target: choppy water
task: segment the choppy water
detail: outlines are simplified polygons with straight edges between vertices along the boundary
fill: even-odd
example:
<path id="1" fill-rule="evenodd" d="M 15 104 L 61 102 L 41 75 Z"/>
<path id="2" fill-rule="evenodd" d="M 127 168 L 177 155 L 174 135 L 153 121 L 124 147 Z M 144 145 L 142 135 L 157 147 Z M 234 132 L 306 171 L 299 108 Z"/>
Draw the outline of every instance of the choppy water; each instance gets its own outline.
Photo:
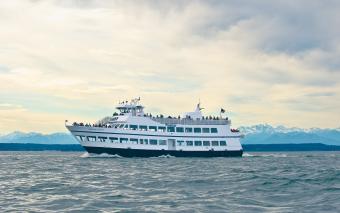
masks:
<path id="1" fill-rule="evenodd" d="M 0 152 L 0 212 L 24 211 L 39 212 L 169 212 L 340 212 L 340 152 L 271 153 L 246 153 L 243 158 L 141 158 L 122 158 L 102 156 L 92 157 L 82 153 L 50 152 Z"/>

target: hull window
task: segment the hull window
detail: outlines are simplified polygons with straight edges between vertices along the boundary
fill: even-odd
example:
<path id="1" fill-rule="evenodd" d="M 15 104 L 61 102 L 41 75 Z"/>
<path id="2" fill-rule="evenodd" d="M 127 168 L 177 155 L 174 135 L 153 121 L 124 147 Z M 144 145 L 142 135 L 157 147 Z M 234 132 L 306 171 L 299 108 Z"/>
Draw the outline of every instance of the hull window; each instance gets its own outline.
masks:
<path id="1" fill-rule="evenodd" d="M 91 142 L 95 142 L 96 141 L 96 137 L 94 136 L 87 136 L 87 140 Z"/>
<path id="2" fill-rule="evenodd" d="M 157 131 L 157 127 L 155 126 L 149 126 L 149 130 L 152 131 Z"/>
<path id="3" fill-rule="evenodd" d="M 128 138 L 120 138 L 120 143 L 127 143 L 128 142 Z"/>
<path id="4" fill-rule="evenodd" d="M 147 131 L 147 126 L 141 126 L 143 125 L 139 126 L 139 130 L 143 131 Z"/>
<path id="5" fill-rule="evenodd" d="M 202 146 L 202 141 L 195 141 L 195 146 Z"/>
<path id="6" fill-rule="evenodd" d="M 150 144 L 151 145 L 157 145 L 157 140 L 151 139 L 149 140 Z"/>
<path id="7" fill-rule="evenodd" d="M 108 137 L 98 137 L 98 140 L 101 142 L 105 142 L 107 138 Z"/>
<path id="8" fill-rule="evenodd" d="M 81 141 L 85 141 L 85 136 L 81 136 L 77 135 L 76 138 Z"/>
<path id="9" fill-rule="evenodd" d="M 189 146 L 193 146 L 193 141 L 186 141 L 186 145 Z"/>
<path id="10" fill-rule="evenodd" d="M 217 128 L 211 128 L 211 133 L 217 133 L 217 131 L 218 133 Z"/>
<path id="11" fill-rule="evenodd" d="M 175 132 L 175 128 L 173 127 L 167 127 L 167 132 Z"/>
<path id="12" fill-rule="evenodd" d="M 130 142 L 133 144 L 138 144 L 138 139 L 130 138 Z"/>
<path id="13" fill-rule="evenodd" d="M 205 133 L 210 133 L 210 129 L 208 128 L 202 128 L 202 132 Z"/>
<path id="14" fill-rule="evenodd" d="M 203 141 L 203 146 L 210 146 L 210 141 Z"/>
<path id="15" fill-rule="evenodd" d="M 220 141 L 220 146 L 226 146 L 226 144 L 227 146 L 226 141 Z"/>
<path id="16" fill-rule="evenodd" d="M 218 141 L 212 141 L 212 146 L 218 146 L 219 145 Z"/>
<path id="17" fill-rule="evenodd" d="M 167 144 L 166 140 L 159 140 L 159 145 L 167 145 Z"/>
<path id="18" fill-rule="evenodd" d="M 118 138 L 114 137 L 110 137 L 109 139 L 111 143 L 117 143 L 118 142 Z"/>
<path id="19" fill-rule="evenodd" d="M 192 133 L 193 129 L 192 131 L 192 128 L 185 128 L 185 132 L 190 133 Z"/>
<path id="20" fill-rule="evenodd" d="M 201 133 L 201 128 L 194 128 L 194 133 Z"/>
<path id="21" fill-rule="evenodd" d="M 183 146 L 184 145 L 184 141 L 180 140 L 177 141 L 177 146 Z"/>
<path id="22" fill-rule="evenodd" d="M 166 127 L 163 127 L 159 126 L 158 129 L 158 131 L 163 132 L 167 131 L 166 130 Z"/>
<path id="23" fill-rule="evenodd" d="M 137 130 L 138 126 L 136 125 L 130 125 L 130 130 Z"/>
<path id="24" fill-rule="evenodd" d="M 176 127 L 176 132 L 184 132 L 184 128 L 182 127 Z"/>

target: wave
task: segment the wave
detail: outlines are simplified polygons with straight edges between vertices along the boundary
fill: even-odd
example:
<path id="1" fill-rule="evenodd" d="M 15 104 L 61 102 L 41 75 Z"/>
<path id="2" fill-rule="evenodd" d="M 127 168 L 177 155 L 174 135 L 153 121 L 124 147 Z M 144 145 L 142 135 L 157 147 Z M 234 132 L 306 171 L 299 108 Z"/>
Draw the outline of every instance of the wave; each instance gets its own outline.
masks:
<path id="1" fill-rule="evenodd" d="M 242 157 L 254 157 L 256 156 L 248 153 L 243 153 Z"/>
<path id="2" fill-rule="evenodd" d="M 288 157 L 287 154 L 264 154 L 260 156 L 265 157 L 276 157 L 283 158 Z"/>
<path id="3" fill-rule="evenodd" d="M 156 158 L 174 158 L 176 157 L 168 154 L 166 155 L 161 155 Z"/>
<path id="4" fill-rule="evenodd" d="M 279 157 L 284 158 L 289 156 L 286 154 L 273 154 L 275 153 L 267 154 L 255 154 L 243 153 L 242 157 Z"/>
<path id="5" fill-rule="evenodd" d="M 116 155 L 112 155 L 105 153 L 97 154 L 85 152 L 86 153 L 84 153 L 79 157 L 84 158 L 122 158 L 122 156 L 115 154 Z"/>

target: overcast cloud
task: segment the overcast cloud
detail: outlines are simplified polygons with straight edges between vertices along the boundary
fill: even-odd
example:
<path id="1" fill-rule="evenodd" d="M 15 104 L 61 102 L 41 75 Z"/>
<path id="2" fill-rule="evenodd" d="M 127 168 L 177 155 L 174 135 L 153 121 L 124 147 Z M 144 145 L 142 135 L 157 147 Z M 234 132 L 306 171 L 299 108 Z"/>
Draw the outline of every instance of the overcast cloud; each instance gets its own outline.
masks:
<path id="1" fill-rule="evenodd" d="M 113 112 L 114 106 L 118 101 L 140 96 L 148 112 L 176 115 L 193 110 L 199 98 L 205 108 L 204 113 L 217 115 L 220 107 L 225 107 L 235 126 L 260 123 L 281 124 L 289 126 L 310 127 L 340 127 L 340 2 L 335 0 L 275 1 L 266 0 L 214 1 L 59 1 L 0 1 L 0 129 L 2 133 L 16 130 L 49 132 L 65 131 L 63 124 L 64 119 L 83 121 L 94 121 Z"/>

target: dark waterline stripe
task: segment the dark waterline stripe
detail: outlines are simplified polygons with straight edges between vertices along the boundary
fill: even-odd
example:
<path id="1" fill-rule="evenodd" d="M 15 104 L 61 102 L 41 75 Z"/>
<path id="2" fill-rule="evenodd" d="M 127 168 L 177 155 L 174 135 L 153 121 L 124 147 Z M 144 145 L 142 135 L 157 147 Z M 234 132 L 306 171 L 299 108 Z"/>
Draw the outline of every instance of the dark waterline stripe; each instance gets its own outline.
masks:
<path id="1" fill-rule="evenodd" d="M 89 153 L 102 154 L 104 153 L 114 155 L 118 155 L 122 157 L 155 157 L 167 155 L 178 157 L 241 157 L 243 153 L 243 150 L 227 151 L 188 151 L 166 150 L 156 150 L 134 149 L 115 148 L 99 147 L 94 147 L 84 146 L 84 147 Z"/>

